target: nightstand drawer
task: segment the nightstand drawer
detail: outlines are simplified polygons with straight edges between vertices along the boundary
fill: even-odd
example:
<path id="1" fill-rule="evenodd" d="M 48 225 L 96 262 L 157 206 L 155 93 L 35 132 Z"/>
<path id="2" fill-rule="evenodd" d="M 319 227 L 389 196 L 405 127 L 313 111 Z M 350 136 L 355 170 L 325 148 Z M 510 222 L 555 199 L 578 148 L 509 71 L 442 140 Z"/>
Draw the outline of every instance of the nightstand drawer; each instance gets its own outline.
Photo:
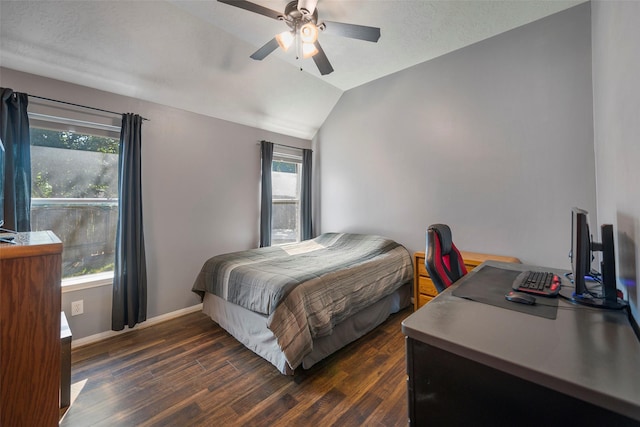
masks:
<path id="1" fill-rule="evenodd" d="M 438 293 L 438 292 L 434 285 L 432 280 L 428 277 L 423 276 L 419 276 L 418 280 L 419 292 L 421 294 L 427 295 L 433 297 L 435 297 Z"/>
<path id="2" fill-rule="evenodd" d="M 417 267 L 419 276 L 429 276 L 425 266 L 425 258 L 420 257 L 416 259 L 419 263 Z"/>
<path id="3" fill-rule="evenodd" d="M 419 294 L 418 297 L 418 306 L 420 307 L 426 304 L 432 300 L 433 298 L 434 297 L 423 294 Z"/>

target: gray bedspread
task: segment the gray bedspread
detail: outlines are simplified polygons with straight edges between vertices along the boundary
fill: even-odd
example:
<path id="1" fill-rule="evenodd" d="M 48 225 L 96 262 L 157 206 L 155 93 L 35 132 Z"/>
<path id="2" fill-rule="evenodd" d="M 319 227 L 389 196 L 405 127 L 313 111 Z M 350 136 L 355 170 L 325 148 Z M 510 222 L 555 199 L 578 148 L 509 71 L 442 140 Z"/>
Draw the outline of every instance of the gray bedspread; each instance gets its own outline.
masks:
<path id="1" fill-rule="evenodd" d="M 292 369 L 297 367 L 306 353 L 311 351 L 313 338 L 331 334 L 333 327 L 351 315 L 395 291 L 413 278 L 412 262 L 409 253 L 402 245 L 379 236 L 342 233 L 325 233 L 317 238 L 299 243 L 266 248 L 255 249 L 216 256 L 206 261 L 193 286 L 192 290 L 202 296 L 207 292 L 255 312 L 263 314 L 267 319 L 267 326 L 274 334 Z"/>

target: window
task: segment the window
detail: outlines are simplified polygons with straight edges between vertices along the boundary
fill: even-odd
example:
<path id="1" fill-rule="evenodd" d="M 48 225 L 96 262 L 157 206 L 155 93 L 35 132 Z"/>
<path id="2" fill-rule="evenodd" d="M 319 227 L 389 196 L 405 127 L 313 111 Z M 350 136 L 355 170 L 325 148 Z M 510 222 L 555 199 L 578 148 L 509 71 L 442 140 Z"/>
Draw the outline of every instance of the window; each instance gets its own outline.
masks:
<path id="1" fill-rule="evenodd" d="M 108 126 L 111 130 L 75 126 L 71 127 L 40 119 L 31 121 L 32 196 L 31 217 L 32 230 L 51 230 L 63 241 L 62 268 L 62 279 L 110 271 L 114 268 L 115 239 L 118 217 L 118 160 L 119 128 Z"/>
<path id="2" fill-rule="evenodd" d="M 272 223 L 271 240 L 273 245 L 300 241 L 300 201 L 302 174 L 302 157 L 301 150 L 282 146 L 275 146 L 272 164 Z"/>

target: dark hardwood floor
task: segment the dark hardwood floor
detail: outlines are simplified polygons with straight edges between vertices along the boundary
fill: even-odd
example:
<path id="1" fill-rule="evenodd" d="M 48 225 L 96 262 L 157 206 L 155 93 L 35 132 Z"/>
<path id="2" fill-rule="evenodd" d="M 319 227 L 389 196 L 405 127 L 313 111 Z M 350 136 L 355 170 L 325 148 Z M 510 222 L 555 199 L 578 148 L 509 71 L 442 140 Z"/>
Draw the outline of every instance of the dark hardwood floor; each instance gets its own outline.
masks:
<path id="1" fill-rule="evenodd" d="M 295 376 L 283 376 L 270 364 L 243 346 L 205 315 L 199 312 L 72 350 L 72 383 L 88 380 L 60 425 L 64 427 L 93 426 L 230 426 L 238 425 L 265 426 L 289 425 L 294 426 L 407 426 L 407 400 L 404 337 L 401 332 L 401 322 L 412 312 L 410 308 L 392 316 L 381 326 L 310 369 L 297 372 Z"/>

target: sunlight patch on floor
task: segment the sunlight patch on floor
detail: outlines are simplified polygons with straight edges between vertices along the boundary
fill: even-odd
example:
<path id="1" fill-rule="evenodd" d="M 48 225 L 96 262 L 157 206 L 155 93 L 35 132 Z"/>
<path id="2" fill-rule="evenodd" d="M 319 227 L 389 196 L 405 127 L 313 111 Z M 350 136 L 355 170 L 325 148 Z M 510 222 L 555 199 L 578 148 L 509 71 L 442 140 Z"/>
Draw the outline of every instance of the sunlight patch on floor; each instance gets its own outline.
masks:
<path id="1" fill-rule="evenodd" d="M 82 390 L 88 380 L 89 379 L 85 379 L 75 383 L 71 385 L 70 392 L 70 403 L 69 407 L 65 408 L 64 407 L 64 411 L 61 415 L 59 422 L 63 421 L 64 417 L 73 404 L 76 399 Z M 61 408 L 61 412 L 63 411 Z"/>

